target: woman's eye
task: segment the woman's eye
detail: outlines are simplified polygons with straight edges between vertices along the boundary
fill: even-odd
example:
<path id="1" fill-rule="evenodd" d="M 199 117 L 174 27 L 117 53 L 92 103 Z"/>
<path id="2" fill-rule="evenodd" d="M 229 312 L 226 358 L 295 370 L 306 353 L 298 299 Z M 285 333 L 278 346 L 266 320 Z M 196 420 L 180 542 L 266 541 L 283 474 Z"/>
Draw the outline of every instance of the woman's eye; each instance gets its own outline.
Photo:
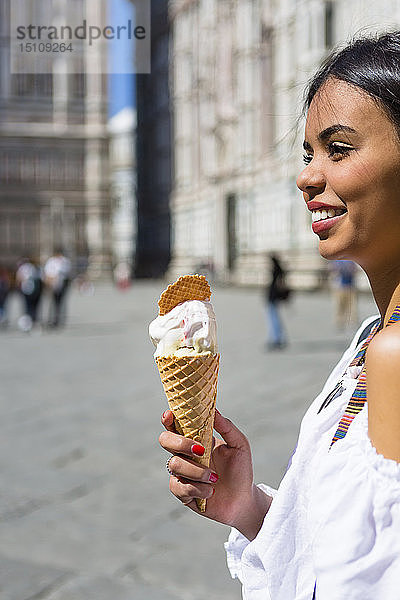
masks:
<path id="1" fill-rule="evenodd" d="M 348 155 L 353 149 L 353 147 L 349 145 L 335 142 L 330 142 L 328 145 L 329 157 L 338 160 Z"/>
<path id="2" fill-rule="evenodd" d="M 303 161 L 306 165 L 310 164 L 311 161 L 313 157 L 311 154 L 304 154 L 303 157 Z"/>

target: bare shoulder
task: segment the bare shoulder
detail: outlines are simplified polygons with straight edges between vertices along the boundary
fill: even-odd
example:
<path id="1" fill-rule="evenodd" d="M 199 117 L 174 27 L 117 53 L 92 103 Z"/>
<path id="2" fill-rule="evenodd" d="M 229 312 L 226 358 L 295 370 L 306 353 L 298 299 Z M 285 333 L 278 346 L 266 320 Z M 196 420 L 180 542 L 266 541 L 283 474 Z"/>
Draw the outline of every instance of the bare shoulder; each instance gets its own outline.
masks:
<path id="1" fill-rule="evenodd" d="M 374 337 L 369 346 L 366 355 L 367 391 L 369 426 L 369 433 L 371 441 L 379 453 L 400 462 L 400 322 L 391 325 L 380 332 Z"/>
<path id="2" fill-rule="evenodd" d="M 387 363 L 388 370 L 395 365 L 400 366 L 398 362 L 400 355 L 400 321 L 390 325 L 389 327 L 386 327 L 375 336 L 370 343 L 366 354 L 367 363 L 373 368 L 377 362 L 380 367 L 382 362 Z M 399 377 L 400 375 L 400 368 L 399 370 Z"/>

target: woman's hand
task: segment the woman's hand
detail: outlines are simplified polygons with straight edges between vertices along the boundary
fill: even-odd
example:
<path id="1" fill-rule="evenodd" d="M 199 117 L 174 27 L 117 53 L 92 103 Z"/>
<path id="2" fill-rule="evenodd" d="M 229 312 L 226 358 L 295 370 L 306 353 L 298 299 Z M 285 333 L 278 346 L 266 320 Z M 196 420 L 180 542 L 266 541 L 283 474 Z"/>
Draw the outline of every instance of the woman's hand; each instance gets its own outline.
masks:
<path id="1" fill-rule="evenodd" d="M 169 461 L 169 469 L 173 474 L 170 478 L 170 490 L 180 501 L 194 511 L 216 521 L 235 527 L 250 540 L 256 536 L 271 503 L 272 499 L 253 484 L 253 473 L 251 453 L 247 438 L 233 424 L 230 420 L 225 418 L 216 410 L 214 428 L 221 436 L 224 441 L 214 438 L 214 445 L 211 457 L 210 469 L 193 461 L 199 448 L 196 442 L 175 433 L 173 414 L 168 410 L 162 415 L 162 422 L 167 430 L 160 435 L 159 440 L 162 447 L 174 455 Z M 206 513 L 200 513 L 194 498 L 207 498 Z"/>

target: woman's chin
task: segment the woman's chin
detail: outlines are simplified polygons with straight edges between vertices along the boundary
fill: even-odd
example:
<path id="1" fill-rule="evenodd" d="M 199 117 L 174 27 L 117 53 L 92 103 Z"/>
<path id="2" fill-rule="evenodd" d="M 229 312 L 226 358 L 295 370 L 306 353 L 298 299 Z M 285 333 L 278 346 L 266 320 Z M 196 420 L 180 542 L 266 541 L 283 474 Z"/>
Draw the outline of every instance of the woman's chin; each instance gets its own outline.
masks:
<path id="1" fill-rule="evenodd" d="M 329 260 L 346 260 L 344 259 L 352 260 L 349 254 L 348 249 L 342 246 L 335 243 L 331 240 L 327 238 L 325 239 L 320 238 L 319 245 L 319 252 L 322 258 Z"/>

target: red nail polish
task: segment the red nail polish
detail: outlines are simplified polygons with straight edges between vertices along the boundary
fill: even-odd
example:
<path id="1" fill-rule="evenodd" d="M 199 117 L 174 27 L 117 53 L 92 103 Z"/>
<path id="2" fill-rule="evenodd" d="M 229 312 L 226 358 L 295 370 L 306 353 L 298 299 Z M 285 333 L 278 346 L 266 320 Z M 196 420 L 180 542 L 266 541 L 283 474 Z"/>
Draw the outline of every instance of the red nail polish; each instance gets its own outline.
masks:
<path id="1" fill-rule="evenodd" d="M 162 414 L 162 419 L 165 419 L 166 417 L 166 415 L 167 411 L 163 411 L 165 412 Z"/>
<path id="2" fill-rule="evenodd" d="M 202 445 L 198 444 L 193 444 L 191 448 L 192 453 L 198 456 L 202 456 L 204 455 L 205 449 Z"/>
<path id="3" fill-rule="evenodd" d="M 216 483 L 217 482 L 219 478 L 217 474 L 213 472 L 212 471 L 209 477 L 209 482 L 214 483 Z"/>

